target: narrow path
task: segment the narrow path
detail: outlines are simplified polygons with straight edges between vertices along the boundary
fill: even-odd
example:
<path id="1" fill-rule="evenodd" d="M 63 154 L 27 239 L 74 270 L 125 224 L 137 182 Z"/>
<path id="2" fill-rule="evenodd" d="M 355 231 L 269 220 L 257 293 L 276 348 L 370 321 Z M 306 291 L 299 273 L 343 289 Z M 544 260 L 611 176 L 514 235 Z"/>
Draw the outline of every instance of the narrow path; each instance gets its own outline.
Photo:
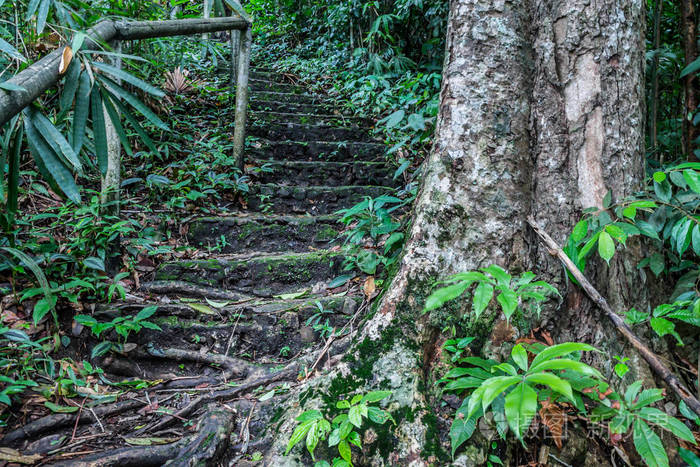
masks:
<path id="1" fill-rule="evenodd" d="M 136 343 L 123 354 L 111 354 L 98 362 L 112 378 L 132 378 L 138 390 L 121 397 L 117 403 L 88 408 L 89 394 L 78 414 L 58 414 L 26 424 L 23 428 L 7 434 L 1 443 L 69 465 L 163 465 L 193 465 L 198 461 L 217 466 L 220 459 L 235 459 L 238 465 L 246 460 L 241 451 L 255 452 L 256 434 L 261 432 L 276 403 L 275 398 L 255 402 L 251 399 L 277 388 L 279 395 L 314 363 L 327 338 L 309 325 L 320 323 L 339 330 L 362 310 L 361 282 L 350 282 L 331 290 L 328 283 L 342 273 L 343 256 L 332 242 L 341 228 L 336 211 L 356 204 L 366 196 L 375 197 L 392 191 L 391 168 L 383 161 L 384 145 L 372 138 L 367 119 L 346 116 L 328 99 L 310 94 L 304 87 L 288 83 L 286 76 L 255 69 L 251 82 L 250 135 L 256 138 L 247 151 L 247 165 L 264 168 L 250 188 L 246 209 L 229 217 L 199 218 L 189 222 L 188 239 L 192 246 L 217 252 L 204 259 L 173 261 L 158 266 L 152 281 L 140 285 L 148 299 L 98 307 L 97 316 L 131 315 L 152 304 L 159 307 L 154 319 L 163 331 L 144 329 L 130 340 Z"/>

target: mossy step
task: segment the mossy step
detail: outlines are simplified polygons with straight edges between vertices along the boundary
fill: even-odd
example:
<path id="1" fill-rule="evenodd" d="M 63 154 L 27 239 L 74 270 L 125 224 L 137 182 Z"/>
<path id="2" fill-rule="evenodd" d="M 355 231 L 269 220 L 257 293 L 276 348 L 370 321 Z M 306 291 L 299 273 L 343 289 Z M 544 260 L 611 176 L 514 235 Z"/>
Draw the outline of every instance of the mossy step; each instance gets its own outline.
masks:
<path id="1" fill-rule="evenodd" d="M 244 260 L 212 259 L 168 262 L 158 268 L 155 275 L 155 280 L 176 280 L 209 287 L 215 287 L 265 297 L 294 292 L 305 289 L 323 289 L 324 285 L 340 274 L 343 258 L 340 253 L 329 251 L 319 251 L 304 253 L 291 253 L 279 255 L 260 255 Z"/>
<path id="2" fill-rule="evenodd" d="M 274 161 L 256 160 L 252 162 L 257 166 L 268 169 L 258 175 L 258 180 L 262 183 L 274 183 L 282 185 L 311 186 L 325 185 L 332 186 L 355 185 L 369 185 L 392 186 L 396 185 L 392 178 L 395 169 L 384 162 L 369 162 L 365 161 L 343 162 L 309 161 Z"/>
<path id="3" fill-rule="evenodd" d="M 336 112 L 339 108 L 333 105 L 314 104 L 296 103 L 277 101 L 255 100 L 251 100 L 249 104 L 251 110 L 255 112 L 255 113 L 250 114 L 254 119 L 259 112 L 282 112 L 291 113 L 314 114 L 324 114 Z"/>
<path id="4" fill-rule="evenodd" d="M 308 124 L 338 127 L 353 126 L 360 126 L 371 127 L 373 123 L 371 120 L 365 117 L 338 115 L 331 114 L 327 111 L 320 113 L 312 113 L 294 112 L 288 111 L 260 111 L 251 114 L 251 122 L 258 122 L 283 123 Z"/>
<path id="5" fill-rule="evenodd" d="M 253 90 L 250 94 L 251 103 L 258 100 L 265 101 L 273 101 L 305 104 L 328 105 L 335 105 L 335 103 L 331 97 L 312 94 L 300 94 L 266 91 Z"/>
<path id="6" fill-rule="evenodd" d="M 379 142 L 370 133 L 370 129 L 357 126 L 350 126 L 338 127 L 330 125 L 319 125 L 271 122 L 251 122 L 248 126 L 248 134 L 252 136 L 273 140 L 320 141 L 336 141 Z"/>
<path id="7" fill-rule="evenodd" d="M 384 161 L 387 148 L 384 144 L 369 142 L 338 142 L 316 141 L 271 141 L 262 139 L 253 143 L 246 153 L 252 157 L 260 159 L 285 160 L 312 161 L 352 161 L 356 160 L 367 161 Z"/>
<path id="8" fill-rule="evenodd" d="M 300 84 L 301 82 L 299 78 L 295 75 L 291 73 L 287 73 L 269 70 L 270 69 L 251 69 L 250 78 L 253 79 L 262 80 L 273 81 L 281 83 L 294 84 Z"/>
<path id="9" fill-rule="evenodd" d="M 255 300 L 235 305 L 229 305 L 216 309 L 204 301 L 175 301 L 165 304 L 160 303 L 126 304 L 104 310 L 99 310 L 99 319 L 109 320 L 124 314 L 135 314 L 145 306 L 158 305 L 157 313 L 151 320 L 160 326 L 172 341 L 171 345 L 176 348 L 194 350 L 206 345 L 210 351 L 222 354 L 226 352 L 232 334 L 235 345 L 229 346 L 229 356 L 248 358 L 253 356 L 290 358 L 308 346 L 325 343 L 319 331 L 312 329 L 318 318 L 321 324 L 328 322 L 328 326 L 341 329 L 357 310 L 362 300 L 361 296 L 322 296 L 306 294 L 302 298 Z M 140 333 L 133 338 L 135 342 L 147 342 L 158 338 L 158 334 Z"/>
<path id="10" fill-rule="evenodd" d="M 250 185 L 250 190 L 248 198 L 248 208 L 253 211 L 276 213 L 292 213 L 301 214 L 306 213 L 316 215 L 333 213 L 341 209 L 348 208 L 362 201 L 366 196 L 375 197 L 393 192 L 392 188 L 380 186 L 311 186 L 307 187 L 291 186 L 280 186 L 275 184 Z"/>
<path id="11" fill-rule="evenodd" d="M 250 249 L 268 252 L 293 251 L 307 251 L 327 247 L 332 240 L 336 238 L 341 227 L 336 216 L 256 216 L 219 217 L 195 219 L 189 225 L 188 237 L 190 244 L 201 249 L 208 247 L 218 248 L 223 253 L 235 253 Z"/>
<path id="12" fill-rule="evenodd" d="M 284 83 L 263 79 L 251 79 L 249 82 L 249 89 L 256 91 L 267 91 L 297 94 L 306 94 L 308 90 L 307 88 L 289 83 Z"/>

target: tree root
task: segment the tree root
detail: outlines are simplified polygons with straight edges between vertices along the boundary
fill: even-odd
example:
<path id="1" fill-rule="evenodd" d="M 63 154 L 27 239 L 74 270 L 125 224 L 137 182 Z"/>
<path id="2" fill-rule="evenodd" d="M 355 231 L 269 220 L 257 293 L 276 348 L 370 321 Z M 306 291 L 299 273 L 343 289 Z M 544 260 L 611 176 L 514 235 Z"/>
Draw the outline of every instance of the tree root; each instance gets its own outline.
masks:
<path id="1" fill-rule="evenodd" d="M 140 291 L 161 295 L 174 294 L 186 295 L 212 299 L 217 300 L 226 300 L 236 302 L 243 302 L 252 299 L 252 297 L 239 293 L 224 290 L 210 287 L 201 286 L 183 281 L 154 281 L 141 284 Z"/>
<path id="2" fill-rule="evenodd" d="M 135 434 L 142 434 L 146 432 L 156 432 L 162 430 L 177 421 L 190 416 L 202 404 L 235 397 L 262 386 L 275 382 L 293 379 L 296 379 L 298 372 L 299 364 L 293 363 L 286 368 L 278 372 L 257 379 L 239 386 L 216 391 L 200 396 L 174 414 L 166 416 L 153 426 L 141 428 Z"/>
<path id="3" fill-rule="evenodd" d="M 1 445 L 10 445 L 27 438 L 33 437 L 37 435 L 53 429 L 69 426 L 76 423 L 76 415 L 72 414 L 52 414 L 33 421 L 17 429 L 6 434 L 0 442 Z M 113 415 L 138 408 L 144 405 L 144 403 L 136 400 L 127 400 L 108 405 L 95 407 L 92 411 L 86 411 L 81 414 L 78 419 L 78 423 L 84 423 L 93 420 L 93 411 L 95 416 L 102 417 Z"/>
<path id="4" fill-rule="evenodd" d="M 108 452 L 91 455 L 78 460 L 65 461 L 53 464 L 58 467 L 87 467 L 132 466 L 136 467 L 157 466 L 186 467 L 204 465 L 212 465 L 224 452 L 228 448 L 229 440 L 229 434 L 233 429 L 234 418 L 232 413 L 217 407 L 210 407 L 198 424 L 196 434 L 171 444 L 159 446 L 129 447 Z"/>
<path id="5" fill-rule="evenodd" d="M 146 347 L 146 355 L 153 357 L 167 359 L 178 361 L 189 361 L 211 365 L 221 365 L 224 369 L 224 380 L 230 380 L 233 376 L 242 377 L 247 375 L 253 365 L 242 360 L 215 353 L 203 353 L 188 350 L 169 348 L 163 348 L 158 346 L 154 343 L 149 343 Z"/>

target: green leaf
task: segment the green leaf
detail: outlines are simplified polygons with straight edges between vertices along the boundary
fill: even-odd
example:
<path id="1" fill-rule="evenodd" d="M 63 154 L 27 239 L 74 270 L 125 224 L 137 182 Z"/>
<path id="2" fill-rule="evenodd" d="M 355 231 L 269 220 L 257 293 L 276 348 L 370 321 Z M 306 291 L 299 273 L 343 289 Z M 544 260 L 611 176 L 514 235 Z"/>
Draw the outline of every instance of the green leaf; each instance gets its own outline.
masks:
<path id="1" fill-rule="evenodd" d="M 371 403 L 380 401 L 392 395 L 392 391 L 371 391 L 365 395 L 361 400 L 366 403 Z"/>
<path id="2" fill-rule="evenodd" d="M 359 406 L 354 406 L 349 409 L 348 414 L 348 419 L 351 424 L 360 429 L 362 425 L 362 417 L 361 412 Z"/>
<path id="3" fill-rule="evenodd" d="M 37 13 L 37 34 L 41 34 L 45 28 L 46 22 L 48 15 L 49 8 L 53 0 L 41 0 Z"/>
<path id="4" fill-rule="evenodd" d="M 45 298 L 50 303 L 55 304 L 56 301 L 54 300 L 49 283 L 44 273 L 39 266 L 37 262 L 25 253 L 17 249 L 9 247 L 0 247 L 0 249 L 14 256 L 29 269 L 30 269 L 36 278 L 41 288 Z"/>
<path id="5" fill-rule="evenodd" d="M 518 299 L 516 294 L 513 290 L 509 289 L 505 289 L 497 296 L 497 300 L 500 304 L 507 321 L 508 321 L 517 308 L 518 304 Z"/>
<path id="6" fill-rule="evenodd" d="M 679 420 L 658 409 L 650 407 L 644 407 L 638 411 L 638 414 L 647 421 L 660 427 L 670 432 L 677 437 L 693 444 L 697 444 L 691 431 L 688 427 Z"/>
<path id="7" fill-rule="evenodd" d="M 486 413 L 488 408 L 494 400 L 503 392 L 510 387 L 522 380 L 521 376 L 497 376 L 485 381 L 482 385 L 480 389 L 483 388 L 481 400 L 482 408 L 483 412 Z M 469 414 L 473 416 L 473 412 Z"/>
<path id="8" fill-rule="evenodd" d="M 573 371 L 596 378 L 601 380 L 605 379 L 601 373 L 596 369 L 584 363 L 568 359 L 559 358 L 548 361 L 541 362 L 536 366 L 533 364 L 530 369 L 532 373 L 541 371 L 552 370 L 566 370 Z"/>
<path id="9" fill-rule="evenodd" d="M 660 400 L 664 399 L 663 390 L 656 388 L 651 388 L 649 389 L 645 389 L 640 393 L 638 397 L 635 396 L 636 400 L 630 400 L 629 404 L 632 409 L 638 409 L 649 405 Z"/>
<path id="10" fill-rule="evenodd" d="M 695 454 L 693 452 L 683 448 L 679 448 L 679 456 L 691 467 L 700 467 L 700 458 Z"/>
<path id="11" fill-rule="evenodd" d="M 534 373 L 536 374 L 531 374 L 526 377 L 526 381 L 532 383 L 544 385 L 566 397 L 571 401 L 574 401 L 571 385 L 566 381 L 550 373 Z"/>
<path id="12" fill-rule="evenodd" d="M 653 180 L 658 183 L 661 183 L 666 180 L 667 176 L 665 172 L 661 171 L 658 171 L 653 174 Z"/>
<path id="13" fill-rule="evenodd" d="M 537 411 L 537 393 L 530 386 L 521 381 L 505 398 L 505 412 L 509 426 L 516 435 L 518 439 L 522 439 L 523 435 L 529 426 Z"/>
<path id="14" fill-rule="evenodd" d="M 154 154 L 158 154 L 159 152 L 152 140 L 146 132 L 141 125 L 126 107 L 126 106 L 119 101 L 114 99 L 114 97 L 110 95 L 110 101 L 118 107 L 121 114 L 129 123 L 132 127 L 138 134 L 142 141 Z"/>
<path id="15" fill-rule="evenodd" d="M 447 302 L 460 296 L 471 284 L 470 282 L 464 281 L 437 289 L 427 298 L 423 311 L 424 313 L 441 307 Z"/>
<path id="16" fill-rule="evenodd" d="M 555 345 L 546 348 L 536 355 L 531 364 L 531 372 L 541 371 L 537 367 L 540 363 L 576 352 L 583 351 L 597 351 L 597 349 L 587 344 L 574 342 L 569 342 Z"/>
<path id="17" fill-rule="evenodd" d="M 476 422 L 481 415 L 481 412 L 477 412 L 472 418 L 467 417 L 467 409 L 469 401 L 469 396 L 463 402 L 461 406 L 456 412 L 449 434 L 451 442 L 451 449 L 453 458 L 457 449 L 472 436 L 476 427 Z"/>
<path id="18" fill-rule="evenodd" d="M 111 350 L 113 346 L 112 342 L 106 341 L 105 341 L 96 345 L 93 349 L 91 353 L 91 358 L 95 358 L 104 355 Z"/>
<path id="19" fill-rule="evenodd" d="M 351 455 L 351 449 L 347 441 L 343 440 L 338 444 L 338 450 L 341 457 L 349 463 L 352 464 Z"/>
<path id="20" fill-rule="evenodd" d="M 403 119 L 405 115 L 405 110 L 397 110 L 390 115 L 386 118 L 385 123 L 387 129 L 391 129 L 395 127 L 400 124 Z"/>
<path id="21" fill-rule="evenodd" d="M 368 407 L 368 418 L 372 421 L 379 424 L 384 424 L 390 418 L 387 412 L 383 410 L 376 407 Z"/>
<path id="22" fill-rule="evenodd" d="M 31 120 L 29 111 L 26 108 L 23 112 L 23 119 L 29 145 L 32 154 L 43 175 L 51 182 L 55 184 L 68 198 L 77 204 L 81 202 L 80 193 L 72 174 L 65 166 L 46 142 L 33 124 Z"/>
<path id="23" fill-rule="evenodd" d="M 101 94 L 95 86 L 91 93 L 91 112 L 95 151 L 97 159 L 97 164 L 103 177 L 106 174 L 108 165 L 108 146 L 104 111 Z"/>
<path id="24" fill-rule="evenodd" d="M 157 312 L 158 306 L 148 306 L 140 310 L 134 318 L 135 321 L 141 321 L 147 319 L 151 317 Z"/>
<path id="25" fill-rule="evenodd" d="M 306 446 L 308 451 L 311 455 L 313 460 L 315 460 L 314 451 L 319 441 L 319 426 L 317 422 L 314 422 L 308 431 L 306 438 Z"/>
<path id="26" fill-rule="evenodd" d="M 83 261 L 83 265 L 87 268 L 104 272 L 106 270 L 104 262 L 101 258 L 95 257 L 88 257 Z"/>
<path id="27" fill-rule="evenodd" d="M 680 345 L 683 345 L 681 338 L 675 330 L 675 326 L 674 323 L 664 318 L 654 317 L 650 319 L 650 324 L 652 328 L 657 334 L 660 337 L 662 337 L 669 334 L 675 337 Z"/>
<path id="28" fill-rule="evenodd" d="M 112 124 L 119 138 L 121 145 L 128 156 L 132 156 L 133 152 L 127 135 L 121 123 L 120 117 L 109 97 L 108 93 L 103 89 L 101 89 L 103 105 L 108 114 L 109 120 Z"/>
<path id="29" fill-rule="evenodd" d="M 90 64 L 95 68 L 96 68 L 111 75 L 116 78 L 133 85 L 147 93 L 157 97 L 164 97 L 165 93 L 159 89 L 153 86 L 125 71 L 105 63 L 94 61 Z"/>
<path id="30" fill-rule="evenodd" d="M 75 154 L 79 154 L 83 144 L 86 130 L 88 116 L 90 109 L 90 97 L 92 86 L 88 72 L 81 72 L 79 79 L 79 83 L 73 116 L 72 129 L 72 143 Z"/>
<path id="31" fill-rule="evenodd" d="M 598 251 L 600 256 L 609 264 L 610 260 L 614 256 L 615 248 L 614 242 L 610 234 L 606 231 L 601 231 L 598 241 Z"/>
<path id="32" fill-rule="evenodd" d="M 311 428 L 311 427 L 318 422 L 315 420 L 309 420 L 298 425 L 293 432 L 289 440 L 286 448 L 285 455 L 289 453 L 294 446 L 302 440 Z"/>
<path id="33" fill-rule="evenodd" d="M 523 371 L 527 371 L 528 365 L 528 361 L 527 352 L 521 343 L 514 346 L 514 347 L 511 353 L 512 357 L 515 362 Z"/>
<path id="34" fill-rule="evenodd" d="M 44 297 L 37 302 L 34 307 L 32 314 L 33 321 L 37 324 L 54 308 L 56 301 L 56 297 Z"/>
<path id="35" fill-rule="evenodd" d="M 11 58 L 19 60 L 25 63 L 27 60 L 16 48 L 1 38 L 0 39 L 0 51 L 1 51 L 9 55 Z M 7 83 L 10 84 L 12 83 Z"/>
<path id="36" fill-rule="evenodd" d="M 345 274 L 347 275 L 342 275 L 337 277 L 329 282 L 327 286 L 327 288 L 331 289 L 339 287 L 343 285 L 353 278 L 354 278 L 354 274 Z"/>
<path id="37" fill-rule="evenodd" d="M 51 402 L 47 401 L 43 403 L 48 409 L 55 413 L 73 413 L 77 412 L 80 408 L 75 406 L 60 406 Z"/>
<path id="38" fill-rule="evenodd" d="M 422 114 L 414 113 L 409 116 L 407 122 L 408 127 L 416 131 L 422 131 L 426 129 L 425 120 Z"/>
<path id="39" fill-rule="evenodd" d="M 300 422 L 305 422 L 319 420 L 323 418 L 323 416 L 321 412 L 317 410 L 308 410 L 296 417 L 296 420 Z"/>
<path id="40" fill-rule="evenodd" d="M 667 454 L 660 438 L 652 430 L 649 426 L 640 419 L 636 419 L 634 423 L 633 434 L 633 439 L 636 450 L 649 467 L 668 467 L 669 465 Z"/>
<path id="41" fill-rule="evenodd" d="M 474 314 L 478 318 L 483 311 L 487 308 L 493 296 L 494 292 L 494 288 L 489 282 L 483 281 L 478 284 L 474 292 L 472 306 Z"/>
<path id="42" fill-rule="evenodd" d="M 587 220 L 583 219 L 577 223 L 572 232 L 571 236 L 573 240 L 577 243 L 584 239 L 588 232 L 588 224 Z"/>
<path id="43" fill-rule="evenodd" d="M 82 173 L 82 164 L 73 149 L 65 138 L 60 132 L 44 115 L 29 106 L 28 111 L 33 124 L 49 145 L 56 154 L 61 154 L 72 166 L 79 174 Z"/>
<path id="44" fill-rule="evenodd" d="M 151 110 L 140 100 L 136 97 L 111 80 L 105 77 L 101 77 L 100 81 L 106 85 L 111 93 L 114 94 L 128 103 L 156 126 L 162 130 L 169 131 L 169 127 Z"/>
<path id="45" fill-rule="evenodd" d="M 26 88 L 10 82 L 8 81 L 3 81 L 5 82 L 0 82 L 0 89 L 2 89 L 13 92 L 21 92 L 26 91 Z"/>
<path id="46" fill-rule="evenodd" d="M 679 78 L 683 78 L 688 75 L 697 72 L 700 68 L 700 57 L 698 57 L 684 68 L 679 76 Z"/>
<path id="47" fill-rule="evenodd" d="M 497 265 L 493 264 L 481 270 L 487 273 L 494 277 L 499 285 L 509 286 L 512 276 L 506 272 L 503 268 Z"/>

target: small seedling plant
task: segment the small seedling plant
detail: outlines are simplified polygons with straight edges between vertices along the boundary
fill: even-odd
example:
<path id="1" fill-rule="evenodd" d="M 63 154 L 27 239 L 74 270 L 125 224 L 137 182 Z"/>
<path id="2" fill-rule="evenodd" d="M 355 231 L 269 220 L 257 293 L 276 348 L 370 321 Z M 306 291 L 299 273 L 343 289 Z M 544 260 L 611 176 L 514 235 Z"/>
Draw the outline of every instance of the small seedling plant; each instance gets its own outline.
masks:
<path id="1" fill-rule="evenodd" d="M 94 347 L 91 354 L 92 358 L 104 355 L 111 350 L 121 348 L 132 332 L 137 333 L 144 328 L 160 331 L 163 330 L 156 324 L 147 320 L 157 312 L 157 306 L 150 306 L 144 308 L 132 317 L 118 317 L 109 322 L 98 322 L 94 317 L 86 315 L 76 315 L 75 321 L 91 329 L 92 333 L 98 338 L 105 332 L 112 330 L 121 338 L 121 342 L 117 343 L 110 341 L 103 341 Z"/>
<path id="2" fill-rule="evenodd" d="M 373 391 L 366 394 L 355 395 L 351 400 L 342 399 L 337 402 L 336 409 L 342 411 L 329 422 L 320 410 L 309 410 L 304 412 L 296 418 L 299 423 L 296 427 L 287 445 L 285 455 L 289 454 L 293 447 L 304 439 L 306 440 L 306 447 L 313 460 L 316 461 L 314 452 L 320 441 L 327 440 L 329 449 L 337 446 L 340 457 L 333 459 L 332 467 L 353 467 L 351 445 L 362 448 L 362 439 L 360 435 L 360 431 L 367 420 L 377 424 L 382 425 L 390 420 L 395 423 L 392 417 L 387 411 L 372 405 L 385 399 L 391 395 L 391 391 Z M 332 465 L 325 461 L 319 461 L 315 463 L 315 467 L 322 467 Z"/>
<path id="3" fill-rule="evenodd" d="M 545 281 L 535 281 L 536 275 L 529 271 L 515 278 L 498 265 L 491 265 L 478 271 L 470 271 L 459 273 L 437 283 L 445 285 L 435 290 L 425 301 L 424 313 L 440 308 L 446 303 L 459 297 L 468 292 L 471 287 L 476 283 L 472 295 L 472 311 L 476 319 L 484 312 L 495 295 L 505 317 L 508 322 L 518 308 L 535 310 L 539 316 L 540 304 L 546 300 L 548 295 L 559 295 L 557 289 Z"/>

